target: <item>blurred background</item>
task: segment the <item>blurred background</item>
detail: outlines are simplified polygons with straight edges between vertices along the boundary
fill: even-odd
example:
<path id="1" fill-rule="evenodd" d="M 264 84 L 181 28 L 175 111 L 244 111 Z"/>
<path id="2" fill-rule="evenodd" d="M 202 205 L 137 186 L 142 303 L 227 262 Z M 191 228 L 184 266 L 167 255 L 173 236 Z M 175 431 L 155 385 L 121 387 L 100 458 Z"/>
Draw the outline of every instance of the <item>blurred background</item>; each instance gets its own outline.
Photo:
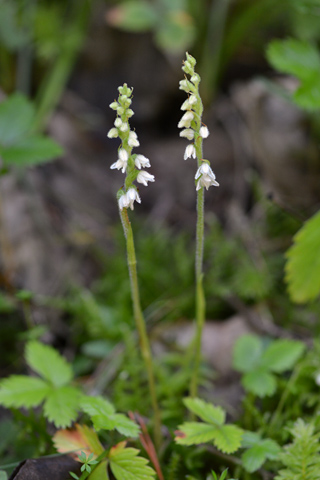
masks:
<path id="1" fill-rule="evenodd" d="M 209 137 L 204 143 L 204 156 L 210 161 L 221 187 L 206 191 L 205 285 L 207 300 L 207 319 L 213 322 L 213 337 L 220 331 L 219 354 L 209 342 L 207 357 L 219 357 L 232 336 L 248 331 L 281 336 L 284 328 L 289 328 L 302 339 L 319 332 L 319 304 L 295 305 L 289 298 L 284 278 L 285 253 L 298 229 L 319 207 L 320 63 L 318 49 L 320 34 L 320 0 L 65 0 L 0 0 L 0 153 L 1 163 L 0 210 L 0 313 L 0 376 L 21 369 L 24 340 L 38 337 L 58 347 L 71 360 L 78 375 L 91 375 L 108 386 L 129 355 L 136 355 L 124 243 L 115 196 L 123 181 L 122 174 L 109 168 L 117 159 L 118 140 L 106 137 L 115 119 L 109 104 L 118 97 L 117 87 L 125 83 L 134 88 L 132 128 L 137 132 L 141 146 L 135 150 L 149 158 L 157 182 L 139 189 L 142 201 L 130 215 L 135 233 L 142 302 L 148 324 L 161 351 L 170 340 L 182 345 L 187 339 L 178 337 L 194 317 L 195 161 L 182 161 L 186 144 L 177 127 L 185 94 L 178 89 L 186 50 L 196 57 Z M 123 394 L 131 374 L 125 370 L 113 393 L 119 409 L 134 408 Z M 99 378 L 99 362 L 107 358 L 113 367 L 108 378 Z M 219 368 L 225 373 L 228 362 L 224 357 Z"/>

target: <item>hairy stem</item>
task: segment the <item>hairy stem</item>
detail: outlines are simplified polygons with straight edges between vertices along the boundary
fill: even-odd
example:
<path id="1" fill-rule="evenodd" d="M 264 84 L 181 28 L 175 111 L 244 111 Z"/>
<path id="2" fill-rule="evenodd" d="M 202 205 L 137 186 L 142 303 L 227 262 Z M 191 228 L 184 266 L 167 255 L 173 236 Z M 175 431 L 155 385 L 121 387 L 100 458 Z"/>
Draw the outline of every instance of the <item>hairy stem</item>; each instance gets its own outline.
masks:
<path id="1" fill-rule="evenodd" d="M 122 223 L 126 240 L 128 266 L 129 272 L 135 322 L 139 337 L 141 352 L 145 365 L 147 373 L 151 400 L 154 414 L 154 435 L 156 447 L 159 447 L 161 442 L 161 425 L 160 412 L 157 399 L 155 385 L 155 381 L 152 358 L 150 345 L 146 329 L 145 321 L 143 315 L 141 307 L 137 274 L 137 265 L 132 228 L 128 216 L 127 209 L 124 208 L 120 213 Z"/>
<path id="2" fill-rule="evenodd" d="M 201 347 L 202 333 L 205 320 L 205 299 L 203 287 L 203 257 L 204 235 L 204 188 L 202 187 L 197 192 L 197 215 L 196 238 L 195 268 L 196 282 L 196 331 L 194 339 L 194 346 L 195 350 L 194 357 L 194 364 L 190 386 L 190 393 L 191 397 L 196 397 L 198 393 L 199 374 L 201 357 Z M 198 168 L 202 161 L 202 138 L 200 136 L 195 143 L 196 152 L 198 160 Z"/>

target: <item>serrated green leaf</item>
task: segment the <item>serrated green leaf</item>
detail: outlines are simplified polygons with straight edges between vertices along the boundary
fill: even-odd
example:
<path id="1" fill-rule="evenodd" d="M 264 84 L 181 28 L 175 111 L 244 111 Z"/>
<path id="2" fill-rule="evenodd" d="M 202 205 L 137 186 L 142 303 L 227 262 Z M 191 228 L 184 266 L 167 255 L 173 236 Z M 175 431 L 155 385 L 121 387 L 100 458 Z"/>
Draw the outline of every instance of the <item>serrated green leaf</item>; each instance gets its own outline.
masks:
<path id="1" fill-rule="evenodd" d="M 80 406 L 81 393 L 76 388 L 68 386 L 64 386 L 57 388 L 52 387 L 44 403 L 44 414 L 47 419 L 55 424 L 56 427 L 63 428 L 70 426 L 71 424 L 77 417 Z"/>
<path id="2" fill-rule="evenodd" d="M 23 407 L 28 408 L 37 406 L 42 403 L 50 388 L 48 384 L 41 379 L 37 378 L 20 375 L 14 375 L 1 381 L 0 386 L 0 404 L 6 407 L 13 407 L 18 408 Z"/>
<path id="3" fill-rule="evenodd" d="M 243 432 L 240 428 L 235 425 L 224 425 L 219 427 L 219 428 L 215 430 L 215 434 L 213 442 L 216 447 L 221 451 L 228 454 L 232 453 L 236 451 L 240 448 Z"/>
<path id="4" fill-rule="evenodd" d="M 217 427 L 210 425 L 206 423 L 194 422 L 186 422 L 179 426 L 179 432 L 175 439 L 176 443 L 183 445 L 195 445 L 212 441 L 215 439 Z"/>
<path id="5" fill-rule="evenodd" d="M 59 145 L 51 139 L 40 135 L 36 135 L 23 139 L 14 145 L 2 148 L 0 149 L 1 156 L 5 166 L 9 166 L 13 165 L 18 166 L 30 166 L 54 159 L 62 155 L 63 151 L 60 145 Z"/>
<path id="6" fill-rule="evenodd" d="M 281 340 L 276 340 L 270 344 L 267 348 L 263 353 L 261 359 L 261 365 L 267 369 L 274 372 L 279 373 L 283 372 L 292 368 L 300 357 L 305 349 L 305 345 L 301 342 L 287 339 Z"/>
<path id="7" fill-rule="evenodd" d="M 131 0 L 109 10 L 107 17 L 109 24 L 128 31 L 137 32 L 145 32 L 154 28 L 158 20 L 158 15 L 152 4 L 142 0 Z"/>
<path id="8" fill-rule="evenodd" d="M 73 377 L 71 365 L 52 347 L 36 341 L 30 341 L 26 347 L 26 360 L 29 366 L 37 373 L 55 386 L 58 387 L 69 384 Z"/>
<path id="9" fill-rule="evenodd" d="M 21 94 L 13 94 L 4 101 L 0 103 L 0 146 L 7 146 L 12 145 L 17 141 L 23 138 L 25 134 L 29 132 L 32 121 L 34 117 L 34 108 L 31 102 L 26 97 Z"/>
<path id="10" fill-rule="evenodd" d="M 267 459 L 275 460 L 278 456 L 281 451 L 281 449 L 277 443 L 270 439 L 262 440 L 257 444 L 253 446 L 242 455 L 242 459 L 243 465 L 247 472 L 252 473 L 259 469 Z"/>
<path id="11" fill-rule="evenodd" d="M 258 396 L 262 398 L 266 396 L 270 396 L 274 394 L 276 390 L 276 380 L 274 376 L 266 370 L 261 368 L 262 369 L 257 369 L 251 372 L 245 373 L 242 379 L 242 383 L 245 389 Z"/>
<path id="12" fill-rule="evenodd" d="M 137 424 L 128 418 L 123 414 L 115 412 L 114 406 L 107 400 L 101 397 L 93 397 L 85 396 L 81 403 L 81 407 L 85 413 L 86 413 L 90 416 L 95 428 L 98 430 L 102 429 L 111 430 L 115 429 L 125 436 L 136 437 L 138 436 L 140 430 Z"/>
<path id="13" fill-rule="evenodd" d="M 307 80 L 315 75 L 319 76 L 320 72 L 320 57 L 317 48 L 310 43 L 309 42 L 295 39 L 289 39 L 285 40 L 275 40 L 270 43 L 267 49 L 267 57 L 270 63 L 277 69 L 282 72 L 291 74 L 296 76 L 302 80 Z"/>
<path id="14" fill-rule="evenodd" d="M 224 410 L 219 406 L 215 406 L 202 400 L 198 398 L 184 398 L 183 401 L 187 408 L 199 417 L 204 421 L 208 423 L 212 423 L 214 425 L 222 425 L 225 421 L 226 415 Z"/>
<path id="15" fill-rule="evenodd" d="M 144 458 L 138 456 L 139 450 L 132 448 L 125 448 L 125 443 L 123 442 L 111 449 L 109 455 L 110 467 L 114 476 L 118 480 L 152 480 L 155 475 L 154 470 L 148 465 L 148 461 Z"/>
<path id="16" fill-rule="evenodd" d="M 249 334 L 240 337 L 236 342 L 233 352 L 233 366 L 237 371 L 244 372 L 249 372 L 255 369 L 259 363 L 262 354 L 263 348 L 262 340 L 258 336 Z"/>
<path id="17" fill-rule="evenodd" d="M 313 300 L 318 297 L 320 290 L 320 256 L 316 253 L 320 251 L 320 211 L 310 218 L 294 237 L 294 245 L 286 252 L 287 260 L 285 270 L 289 293 L 292 300 L 298 303 L 303 303 Z"/>

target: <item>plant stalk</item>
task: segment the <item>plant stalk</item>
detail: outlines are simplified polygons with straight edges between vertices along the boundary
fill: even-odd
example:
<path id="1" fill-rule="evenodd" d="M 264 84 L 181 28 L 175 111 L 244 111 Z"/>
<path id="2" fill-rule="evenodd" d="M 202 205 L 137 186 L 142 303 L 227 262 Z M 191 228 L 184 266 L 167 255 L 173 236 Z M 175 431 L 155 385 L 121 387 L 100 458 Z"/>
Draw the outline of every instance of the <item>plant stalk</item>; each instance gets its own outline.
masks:
<path id="1" fill-rule="evenodd" d="M 159 448 L 161 441 L 161 423 L 160 412 L 158 404 L 155 385 L 155 381 L 151 350 L 140 302 L 140 298 L 137 273 L 137 265 L 132 228 L 128 215 L 127 209 L 120 210 L 120 215 L 126 240 L 127 254 L 127 259 L 129 272 L 135 322 L 139 337 L 141 352 L 145 365 L 147 373 L 150 394 L 154 415 L 154 431 L 155 445 Z"/>
<path id="2" fill-rule="evenodd" d="M 194 398 L 198 393 L 199 375 L 201 356 L 202 333 L 205 320 L 205 297 L 203 287 L 203 260 L 204 238 L 204 188 L 202 187 L 197 192 L 197 214 L 196 237 L 195 267 L 196 285 L 196 331 L 194 339 L 194 347 L 195 351 L 194 356 L 194 363 L 190 386 L 190 396 Z M 198 167 L 202 164 L 202 138 L 199 136 L 195 144 L 196 153 L 198 161 Z M 201 107 L 200 115 L 202 112 L 202 104 Z"/>

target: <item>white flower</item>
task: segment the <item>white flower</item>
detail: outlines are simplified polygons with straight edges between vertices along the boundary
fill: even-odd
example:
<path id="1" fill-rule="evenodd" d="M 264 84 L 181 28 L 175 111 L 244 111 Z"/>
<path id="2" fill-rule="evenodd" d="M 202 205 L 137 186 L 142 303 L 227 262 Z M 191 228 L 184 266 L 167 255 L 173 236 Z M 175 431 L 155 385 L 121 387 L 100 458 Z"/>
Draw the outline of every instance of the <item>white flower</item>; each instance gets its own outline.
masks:
<path id="1" fill-rule="evenodd" d="M 111 128 L 108 133 L 108 135 L 107 133 L 108 138 L 117 138 L 118 136 L 118 132 L 117 128 Z"/>
<path id="2" fill-rule="evenodd" d="M 189 128 L 190 129 L 185 129 L 180 132 L 180 137 L 184 137 L 188 139 L 188 140 L 192 140 L 194 137 L 194 132 L 193 130 Z"/>
<path id="3" fill-rule="evenodd" d="M 195 148 L 193 144 L 190 144 L 186 147 L 184 155 L 184 160 L 185 160 L 192 157 L 195 159 L 196 157 L 196 152 Z"/>
<path id="4" fill-rule="evenodd" d="M 113 102 L 108 106 L 112 109 L 115 110 L 118 110 L 116 109 L 120 106 L 119 105 L 115 100 L 114 102 Z"/>
<path id="5" fill-rule="evenodd" d="M 136 189 L 132 187 L 131 187 L 126 194 L 127 200 L 127 206 L 131 208 L 132 211 L 134 208 L 133 204 L 135 200 L 136 201 L 141 204 L 141 200 L 139 195 Z"/>
<path id="6" fill-rule="evenodd" d="M 128 139 L 128 145 L 131 147 L 136 147 L 140 145 L 140 144 L 138 140 L 137 135 L 134 131 L 130 131 Z"/>
<path id="7" fill-rule="evenodd" d="M 189 87 L 188 82 L 186 79 L 179 81 L 179 89 L 183 90 L 187 92 L 189 91 Z"/>
<path id="8" fill-rule="evenodd" d="M 119 198 L 118 203 L 120 210 L 130 207 L 132 211 L 134 208 L 133 204 L 135 200 L 136 201 L 141 204 L 141 200 L 137 191 L 135 188 L 131 187 L 128 191 Z"/>
<path id="9" fill-rule="evenodd" d="M 192 82 L 195 84 L 199 83 L 200 79 L 199 75 L 196 72 L 193 76 L 192 74 L 191 81 Z"/>
<path id="10" fill-rule="evenodd" d="M 197 102 L 197 98 L 193 93 L 189 98 L 189 100 L 188 98 L 190 104 L 193 105 Z"/>
<path id="11" fill-rule="evenodd" d="M 150 163 L 149 159 L 143 155 L 139 154 L 138 154 L 135 159 L 135 166 L 139 169 L 152 166 L 150 164 Z"/>
<path id="12" fill-rule="evenodd" d="M 128 123 L 124 122 L 120 127 L 120 131 L 123 132 L 127 131 L 128 129 Z"/>
<path id="13" fill-rule="evenodd" d="M 127 208 L 128 206 L 127 196 L 128 195 L 124 194 L 119 198 L 118 202 L 119 208 L 121 211 L 123 208 Z"/>
<path id="14" fill-rule="evenodd" d="M 119 128 L 120 127 L 122 126 L 122 122 L 121 118 L 117 117 L 114 123 L 115 127 Z"/>
<path id="15" fill-rule="evenodd" d="M 154 175 L 152 175 L 145 171 L 140 171 L 138 174 L 137 178 L 137 182 L 140 183 L 145 184 L 143 185 L 148 186 L 148 181 L 150 182 L 154 182 L 155 180 L 155 179 Z"/>
<path id="16" fill-rule="evenodd" d="M 203 138 L 207 138 L 209 135 L 209 131 L 207 127 L 206 126 L 202 126 L 199 131 L 199 135 Z"/>
<path id="17" fill-rule="evenodd" d="M 178 128 L 182 128 L 186 127 L 189 128 L 194 117 L 194 115 L 189 109 L 182 117 L 179 123 L 178 124 Z"/>
<path id="18" fill-rule="evenodd" d="M 127 167 L 128 157 L 128 153 L 126 150 L 122 149 L 120 149 L 118 153 L 119 157 L 119 159 L 113 164 L 112 164 L 110 168 L 113 169 L 118 169 L 118 170 L 122 169 L 122 173 L 125 173 Z"/>
<path id="19" fill-rule="evenodd" d="M 195 179 L 198 180 L 196 188 L 197 192 L 201 187 L 205 187 L 208 191 L 209 186 L 213 185 L 215 186 L 219 186 L 219 184 L 216 180 L 215 181 L 216 177 L 208 163 L 205 162 L 201 164 L 201 165 L 198 169 L 195 176 Z"/>

